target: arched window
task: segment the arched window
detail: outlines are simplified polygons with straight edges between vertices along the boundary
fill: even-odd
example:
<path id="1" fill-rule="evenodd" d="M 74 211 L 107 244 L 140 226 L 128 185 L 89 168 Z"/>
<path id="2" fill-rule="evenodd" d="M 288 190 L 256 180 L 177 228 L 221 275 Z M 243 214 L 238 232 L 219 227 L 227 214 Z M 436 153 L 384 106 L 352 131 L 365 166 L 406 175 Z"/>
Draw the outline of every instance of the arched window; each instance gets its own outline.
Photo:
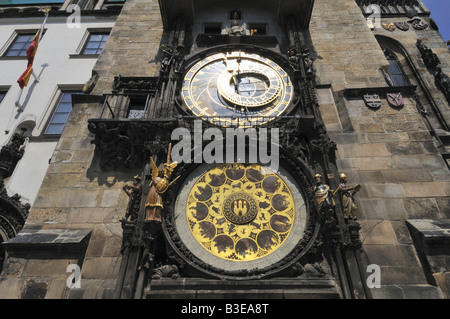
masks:
<path id="1" fill-rule="evenodd" d="M 384 53 L 389 63 L 388 73 L 392 81 L 393 86 L 406 86 L 410 85 L 410 84 L 394 52 L 386 48 L 383 48 Z"/>

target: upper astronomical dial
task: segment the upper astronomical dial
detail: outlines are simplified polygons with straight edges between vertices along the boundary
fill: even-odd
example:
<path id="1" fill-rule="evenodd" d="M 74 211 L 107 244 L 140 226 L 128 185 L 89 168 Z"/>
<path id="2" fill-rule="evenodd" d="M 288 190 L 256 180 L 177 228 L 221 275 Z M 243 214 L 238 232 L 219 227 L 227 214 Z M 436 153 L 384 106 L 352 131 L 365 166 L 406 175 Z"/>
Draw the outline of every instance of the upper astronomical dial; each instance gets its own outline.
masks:
<path id="1" fill-rule="evenodd" d="M 188 109 L 196 116 L 206 118 L 212 122 L 224 126 L 233 124 L 231 118 L 241 118 L 239 122 L 245 126 L 265 123 L 283 113 L 291 103 L 293 96 L 293 87 L 288 73 L 275 62 L 257 54 L 236 51 L 224 53 L 218 53 L 207 57 L 199 61 L 189 69 L 184 78 L 181 95 Z"/>

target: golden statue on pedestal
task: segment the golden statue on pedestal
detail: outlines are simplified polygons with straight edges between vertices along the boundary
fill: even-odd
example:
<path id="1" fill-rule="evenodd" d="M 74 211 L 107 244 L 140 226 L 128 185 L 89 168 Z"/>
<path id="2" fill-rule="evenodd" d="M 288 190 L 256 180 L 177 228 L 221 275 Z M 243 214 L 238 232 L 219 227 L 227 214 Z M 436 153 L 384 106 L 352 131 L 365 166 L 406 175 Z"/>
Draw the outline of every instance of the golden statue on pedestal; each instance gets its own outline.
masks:
<path id="1" fill-rule="evenodd" d="M 357 220 L 357 208 L 354 202 L 353 196 L 361 189 L 361 185 L 357 185 L 352 187 L 347 186 L 347 182 L 348 182 L 346 174 L 341 173 L 339 179 L 340 177 L 340 183 L 338 187 L 335 192 L 339 191 L 342 203 L 343 212 L 345 220 Z"/>
<path id="2" fill-rule="evenodd" d="M 162 217 L 161 213 L 163 208 L 163 201 L 162 196 L 167 190 L 179 177 L 179 176 L 171 182 L 170 181 L 171 176 L 174 170 L 178 164 L 177 162 L 170 163 L 171 151 L 171 145 L 170 143 L 167 157 L 167 161 L 164 165 L 164 169 L 159 169 L 151 156 L 150 159 L 152 169 L 151 174 L 152 178 L 150 184 L 150 189 L 146 199 L 145 208 L 145 221 L 161 221 Z"/>
<path id="3" fill-rule="evenodd" d="M 316 200 L 316 204 L 317 210 L 326 216 L 323 216 L 327 219 L 334 215 L 335 202 L 333 198 L 333 193 L 329 186 L 322 182 L 322 177 L 320 174 L 316 174 L 315 177 L 316 185 L 310 188 L 314 193 L 314 195 Z"/>

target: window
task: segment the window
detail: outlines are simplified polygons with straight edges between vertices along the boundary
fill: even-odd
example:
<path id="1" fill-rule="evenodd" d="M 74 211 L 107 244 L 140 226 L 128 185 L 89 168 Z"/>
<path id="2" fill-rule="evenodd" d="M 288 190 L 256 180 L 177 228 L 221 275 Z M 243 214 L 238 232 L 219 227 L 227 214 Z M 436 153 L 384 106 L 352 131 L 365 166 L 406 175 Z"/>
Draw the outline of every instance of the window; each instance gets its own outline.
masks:
<path id="1" fill-rule="evenodd" d="M 0 104 L 6 95 L 6 92 L 2 91 L 0 91 Z"/>
<path id="2" fill-rule="evenodd" d="M 26 52 L 28 48 L 32 42 L 34 37 L 36 34 L 36 32 L 32 33 L 26 33 L 18 34 L 15 39 L 11 46 L 10 46 L 6 52 L 5 56 L 17 57 L 22 56 L 26 56 Z"/>
<path id="3" fill-rule="evenodd" d="M 82 55 L 96 55 L 100 54 L 109 36 L 109 32 L 93 32 L 90 34 L 82 53 Z"/>
<path id="4" fill-rule="evenodd" d="M 146 112 L 148 104 L 149 96 L 147 95 L 136 95 L 134 96 L 130 96 L 130 103 L 129 105 L 127 118 L 132 119 L 140 119 L 145 117 Z"/>
<path id="5" fill-rule="evenodd" d="M 398 61 L 395 59 L 388 59 L 389 65 L 389 66 L 388 72 L 394 84 L 394 86 L 406 86 L 409 84 L 408 83 L 404 75 L 400 65 Z"/>
<path id="6" fill-rule="evenodd" d="M 222 24 L 220 23 L 206 23 L 204 29 L 205 29 L 204 32 L 206 34 L 221 34 L 222 32 Z"/>
<path id="7" fill-rule="evenodd" d="M 394 86 L 407 86 L 410 84 L 409 83 L 407 79 L 399 62 L 395 53 L 390 50 L 385 48 L 384 51 L 386 57 L 389 63 L 389 65 L 388 72 Z"/>
<path id="8" fill-rule="evenodd" d="M 81 94 L 81 91 L 63 91 L 59 99 L 55 110 L 48 124 L 44 134 L 47 135 L 61 135 L 68 118 L 72 109 L 72 95 L 77 94 Z"/>
<path id="9" fill-rule="evenodd" d="M 266 26 L 262 24 L 250 24 L 249 27 L 251 36 L 252 35 L 265 35 L 267 34 L 266 30 Z"/>

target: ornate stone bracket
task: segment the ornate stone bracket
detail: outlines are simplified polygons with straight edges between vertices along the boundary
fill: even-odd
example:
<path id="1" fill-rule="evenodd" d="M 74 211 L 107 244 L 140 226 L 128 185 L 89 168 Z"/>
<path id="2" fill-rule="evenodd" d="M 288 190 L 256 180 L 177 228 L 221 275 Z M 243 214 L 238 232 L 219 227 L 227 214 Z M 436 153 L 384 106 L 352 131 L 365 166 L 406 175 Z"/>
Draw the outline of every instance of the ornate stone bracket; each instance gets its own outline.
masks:
<path id="1" fill-rule="evenodd" d="M 162 141 L 169 141 L 171 131 L 178 126 L 176 121 L 171 122 L 167 121 L 163 122 L 159 121 L 136 121 L 112 120 L 90 119 L 88 125 L 89 131 L 95 135 L 95 139 L 90 142 L 96 145 L 96 153 L 99 158 L 99 164 L 101 169 L 106 171 L 111 170 L 123 170 L 141 168 L 145 156 L 153 153 L 156 144 L 167 143 Z"/>

